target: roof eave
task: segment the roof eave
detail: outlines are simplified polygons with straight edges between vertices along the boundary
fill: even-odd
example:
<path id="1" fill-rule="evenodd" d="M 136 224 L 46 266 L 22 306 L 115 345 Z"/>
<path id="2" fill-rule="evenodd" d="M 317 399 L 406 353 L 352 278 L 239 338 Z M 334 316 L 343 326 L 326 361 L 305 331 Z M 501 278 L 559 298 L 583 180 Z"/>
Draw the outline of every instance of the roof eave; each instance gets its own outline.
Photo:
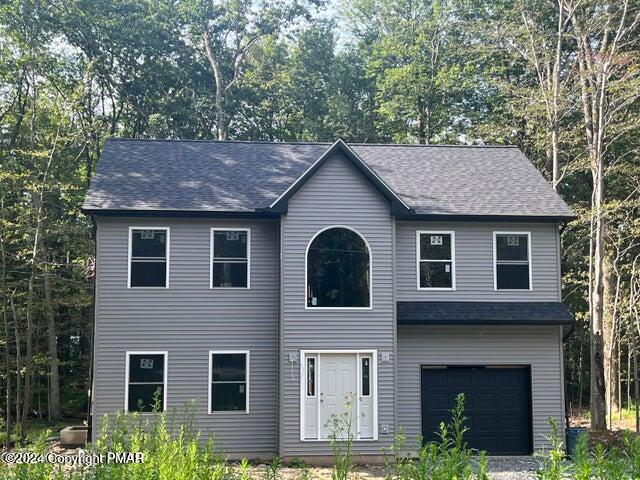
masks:
<path id="1" fill-rule="evenodd" d="M 236 211 L 188 210 L 166 209 L 114 209 L 92 208 L 82 208 L 81 210 L 84 214 L 92 216 L 113 217 L 159 217 L 182 218 L 278 218 L 279 214 L 266 209 L 257 209 L 253 211 Z"/>
<path id="2" fill-rule="evenodd" d="M 398 220 L 429 221 L 437 221 L 441 220 L 454 221 L 487 221 L 510 222 L 567 222 L 576 219 L 577 215 L 505 215 L 501 214 L 491 215 L 448 214 L 428 214 L 414 213 L 404 214 L 400 213 L 397 217 Z"/>

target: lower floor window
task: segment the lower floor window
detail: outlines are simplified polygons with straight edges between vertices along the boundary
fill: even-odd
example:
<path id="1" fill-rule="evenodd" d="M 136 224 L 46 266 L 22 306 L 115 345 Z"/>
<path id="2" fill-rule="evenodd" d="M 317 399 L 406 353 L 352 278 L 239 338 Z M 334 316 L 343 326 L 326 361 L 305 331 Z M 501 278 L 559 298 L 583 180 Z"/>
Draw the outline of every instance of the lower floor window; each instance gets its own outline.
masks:
<path id="1" fill-rule="evenodd" d="M 232 411 L 249 412 L 249 351 L 210 351 L 210 393 L 209 412 L 228 412 Z"/>
<path id="2" fill-rule="evenodd" d="M 130 412 L 149 412 L 165 410 L 167 352 L 127 352 L 127 380 L 126 409 Z"/>

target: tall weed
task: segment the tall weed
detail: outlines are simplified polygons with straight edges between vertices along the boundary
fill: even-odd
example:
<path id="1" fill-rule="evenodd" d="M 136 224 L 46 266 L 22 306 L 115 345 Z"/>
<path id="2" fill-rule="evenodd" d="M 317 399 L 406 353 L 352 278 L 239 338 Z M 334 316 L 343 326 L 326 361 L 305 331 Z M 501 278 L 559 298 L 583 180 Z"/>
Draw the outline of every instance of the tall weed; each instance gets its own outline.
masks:
<path id="1" fill-rule="evenodd" d="M 466 423 L 467 419 L 464 415 L 464 406 L 465 398 L 463 394 L 459 394 L 456 398 L 456 403 L 451 412 L 451 418 L 449 422 L 441 422 L 437 433 L 438 441 L 424 443 L 423 438 L 418 439 L 417 458 L 408 458 L 404 449 L 404 434 L 401 430 L 396 437 L 394 443 L 389 452 L 396 459 L 392 466 L 387 463 L 387 479 L 412 480 L 434 479 L 439 480 L 486 480 L 486 454 L 482 451 L 475 466 L 473 460 L 473 451 L 467 444 L 464 438 L 468 430 Z"/>

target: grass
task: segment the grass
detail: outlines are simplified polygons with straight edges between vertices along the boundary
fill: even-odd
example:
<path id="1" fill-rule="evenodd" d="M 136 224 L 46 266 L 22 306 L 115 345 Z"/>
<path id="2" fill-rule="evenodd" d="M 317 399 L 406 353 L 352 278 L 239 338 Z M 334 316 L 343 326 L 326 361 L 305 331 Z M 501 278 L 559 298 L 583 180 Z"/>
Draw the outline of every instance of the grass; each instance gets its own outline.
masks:
<path id="1" fill-rule="evenodd" d="M 59 421 L 55 422 L 49 422 L 43 419 L 34 418 L 29 420 L 26 442 L 28 444 L 34 444 L 45 432 L 49 431 L 48 436 L 58 436 L 61 429 L 70 425 L 77 425 L 82 424 L 82 420 L 77 418 L 63 418 Z M 14 424 L 11 440 L 14 445 L 18 443 L 20 439 L 20 430 Z M 3 422 L 0 434 L 0 448 L 4 446 L 6 442 L 6 432 Z"/>

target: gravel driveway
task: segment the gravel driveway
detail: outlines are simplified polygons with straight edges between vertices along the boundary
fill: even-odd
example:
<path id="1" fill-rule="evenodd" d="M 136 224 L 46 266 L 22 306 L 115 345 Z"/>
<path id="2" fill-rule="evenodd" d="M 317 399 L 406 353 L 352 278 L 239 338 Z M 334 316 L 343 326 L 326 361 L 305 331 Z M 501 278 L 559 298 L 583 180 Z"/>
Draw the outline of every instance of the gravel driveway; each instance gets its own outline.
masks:
<path id="1" fill-rule="evenodd" d="M 530 456 L 507 456 L 503 457 L 497 456 L 495 457 L 489 457 L 487 467 L 489 478 L 497 480 L 528 480 L 536 478 L 535 473 L 540 464 L 537 458 Z"/>

